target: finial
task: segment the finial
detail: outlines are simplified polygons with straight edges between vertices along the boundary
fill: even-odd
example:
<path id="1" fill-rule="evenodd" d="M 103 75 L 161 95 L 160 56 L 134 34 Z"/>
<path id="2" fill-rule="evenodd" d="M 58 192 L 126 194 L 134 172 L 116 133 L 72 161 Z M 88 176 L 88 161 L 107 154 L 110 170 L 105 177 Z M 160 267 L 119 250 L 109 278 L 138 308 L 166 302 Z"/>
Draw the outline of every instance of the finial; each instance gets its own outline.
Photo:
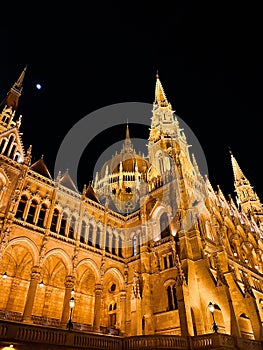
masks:
<path id="1" fill-rule="evenodd" d="M 41 159 L 45 158 L 44 157 L 43 153 L 41 156 Z"/>
<path id="2" fill-rule="evenodd" d="M 82 194 L 85 195 L 86 193 L 87 188 L 86 184 L 84 184 Z"/>
<path id="3" fill-rule="evenodd" d="M 15 82 L 14 87 L 18 88 L 20 91 L 20 93 L 22 89 L 22 85 L 24 78 L 27 68 L 27 64 L 24 68 L 17 81 Z"/>
<path id="4" fill-rule="evenodd" d="M 27 150 L 25 160 L 25 164 L 29 166 L 31 162 L 32 152 L 32 145 L 30 145 Z"/>
<path id="5" fill-rule="evenodd" d="M 156 71 L 156 79 L 160 79 L 159 78 L 158 68 Z"/>
<path id="6" fill-rule="evenodd" d="M 17 122 L 16 123 L 18 130 L 20 128 L 22 119 L 22 115 L 20 115 Z"/>
<path id="7" fill-rule="evenodd" d="M 230 155 L 232 155 L 232 151 L 230 147 L 231 146 L 228 147 Z"/>
<path id="8" fill-rule="evenodd" d="M 59 171 L 57 175 L 57 179 L 55 180 L 59 181 L 61 178 L 61 171 Z"/>

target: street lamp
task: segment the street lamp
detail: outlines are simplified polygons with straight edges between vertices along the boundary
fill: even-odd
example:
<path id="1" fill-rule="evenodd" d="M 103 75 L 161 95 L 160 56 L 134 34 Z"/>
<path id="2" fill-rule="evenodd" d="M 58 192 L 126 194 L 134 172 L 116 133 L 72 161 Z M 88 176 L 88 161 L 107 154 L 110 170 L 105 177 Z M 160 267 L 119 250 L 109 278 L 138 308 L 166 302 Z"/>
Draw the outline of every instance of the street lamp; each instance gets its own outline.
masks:
<path id="1" fill-rule="evenodd" d="M 213 325 L 212 328 L 215 333 L 217 333 L 218 329 L 218 327 L 215 321 L 214 314 L 215 307 L 213 303 L 211 302 L 209 302 L 208 307 L 209 311 L 211 312 L 213 321 Z"/>
<path id="2" fill-rule="evenodd" d="M 75 305 L 75 300 L 73 296 L 72 296 L 69 301 L 70 311 L 70 316 L 69 320 L 67 324 L 67 327 L 69 331 L 73 329 L 72 315 L 73 309 Z"/>

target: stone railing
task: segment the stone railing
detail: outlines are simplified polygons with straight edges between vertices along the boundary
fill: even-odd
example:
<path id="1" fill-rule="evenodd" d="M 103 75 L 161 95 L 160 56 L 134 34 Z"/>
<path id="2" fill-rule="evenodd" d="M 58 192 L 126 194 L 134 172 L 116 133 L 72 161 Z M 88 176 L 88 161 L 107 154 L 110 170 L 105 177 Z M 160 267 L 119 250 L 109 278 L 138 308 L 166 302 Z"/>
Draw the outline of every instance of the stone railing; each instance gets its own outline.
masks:
<path id="1" fill-rule="evenodd" d="M 237 338 L 226 334 L 214 333 L 212 334 L 208 334 L 199 336 L 191 337 L 190 340 L 190 349 L 220 349 L 218 348 L 226 349 L 230 349 L 259 350 L 263 350 L 262 342 L 258 341 L 241 338 Z"/>
<path id="2" fill-rule="evenodd" d="M 74 329 L 70 331 L 68 330 L 38 325 L 32 325 L 12 321 L 0 320 L 0 348 L 8 343 L 27 344 L 25 349 L 36 349 L 37 347 L 42 350 L 62 348 L 65 350 L 80 349 L 99 350 L 144 350 L 148 349 L 161 350 L 165 349 L 182 350 L 222 349 L 257 350 L 263 350 L 263 342 L 242 338 L 235 337 L 225 334 L 215 333 L 191 337 L 187 337 L 172 335 L 148 335 L 125 337 L 109 334 L 100 334 L 82 330 L 82 331 Z"/>
<path id="3" fill-rule="evenodd" d="M 6 320 L 19 322 L 22 321 L 22 314 L 18 312 L 14 312 L 6 310 L 0 310 L 0 319 Z"/>
<path id="4" fill-rule="evenodd" d="M 128 350 L 135 349 L 148 349 L 146 348 L 155 349 L 189 349 L 189 343 L 187 337 L 176 336 L 162 335 L 158 336 L 156 335 L 150 336 L 152 335 L 148 335 L 146 336 L 138 336 L 125 338 L 123 341 L 124 343 L 124 349 L 130 349 Z"/>
<path id="5" fill-rule="evenodd" d="M 41 325 L 55 327 L 60 327 L 60 321 L 59 319 L 43 317 L 44 316 L 38 316 L 32 315 L 31 317 L 31 321 L 34 323 L 32 324 Z"/>
<path id="6" fill-rule="evenodd" d="M 38 345 L 43 349 L 51 349 L 50 345 L 58 345 L 65 349 L 79 348 L 80 349 L 86 348 L 90 350 L 100 349 L 111 350 L 122 350 L 123 339 L 117 336 L 101 335 L 76 331 L 71 331 L 48 327 L 18 323 L 0 321 L 0 347 L 6 343 L 27 344 L 26 349 L 36 349 Z M 46 347 L 42 347 L 44 343 Z"/>

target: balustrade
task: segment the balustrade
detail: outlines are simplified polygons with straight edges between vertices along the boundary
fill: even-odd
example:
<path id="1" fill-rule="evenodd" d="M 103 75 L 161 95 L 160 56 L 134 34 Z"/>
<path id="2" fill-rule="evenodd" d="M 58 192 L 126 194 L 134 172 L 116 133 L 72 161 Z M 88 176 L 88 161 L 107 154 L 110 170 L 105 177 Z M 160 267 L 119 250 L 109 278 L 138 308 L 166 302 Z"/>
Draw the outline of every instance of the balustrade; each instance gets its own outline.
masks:
<path id="1" fill-rule="evenodd" d="M 0 347 L 8 342 L 14 342 L 17 344 L 27 344 L 27 349 L 35 349 L 38 343 L 41 349 L 49 349 L 51 345 L 56 345 L 63 346 L 63 349 L 84 348 L 92 350 L 98 349 L 113 350 L 128 350 L 162 349 L 185 350 L 218 349 L 263 350 L 262 342 L 243 338 L 234 337 L 226 334 L 216 333 L 190 337 L 185 337 L 174 335 L 148 335 L 125 337 L 110 333 L 104 334 L 93 333 L 91 324 L 85 328 L 80 324 L 76 324 L 73 330 L 60 329 L 53 327 L 51 319 L 48 321 L 34 316 L 31 321 L 49 323 L 49 327 L 41 325 L 31 325 L 20 322 L 9 321 L 7 319 L 0 321 Z M 105 327 L 101 327 L 100 332 L 103 332 Z M 3 310 L 0 313 L 3 317 Z M 56 323 L 55 318 L 52 322 Z"/>

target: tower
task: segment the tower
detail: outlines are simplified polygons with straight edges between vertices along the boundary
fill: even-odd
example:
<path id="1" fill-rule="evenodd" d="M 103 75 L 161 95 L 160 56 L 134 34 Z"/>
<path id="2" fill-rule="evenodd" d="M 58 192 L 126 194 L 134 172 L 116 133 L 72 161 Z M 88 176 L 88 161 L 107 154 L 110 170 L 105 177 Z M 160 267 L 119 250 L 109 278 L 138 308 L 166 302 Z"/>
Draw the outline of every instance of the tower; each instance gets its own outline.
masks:
<path id="1" fill-rule="evenodd" d="M 246 178 L 238 164 L 238 163 L 231 151 L 231 160 L 234 176 L 234 184 L 236 195 L 236 199 L 238 204 L 243 212 L 247 215 L 251 215 L 262 228 L 263 222 L 263 211 L 262 204 L 259 199 L 259 198 L 250 183 L 248 179 Z"/>

